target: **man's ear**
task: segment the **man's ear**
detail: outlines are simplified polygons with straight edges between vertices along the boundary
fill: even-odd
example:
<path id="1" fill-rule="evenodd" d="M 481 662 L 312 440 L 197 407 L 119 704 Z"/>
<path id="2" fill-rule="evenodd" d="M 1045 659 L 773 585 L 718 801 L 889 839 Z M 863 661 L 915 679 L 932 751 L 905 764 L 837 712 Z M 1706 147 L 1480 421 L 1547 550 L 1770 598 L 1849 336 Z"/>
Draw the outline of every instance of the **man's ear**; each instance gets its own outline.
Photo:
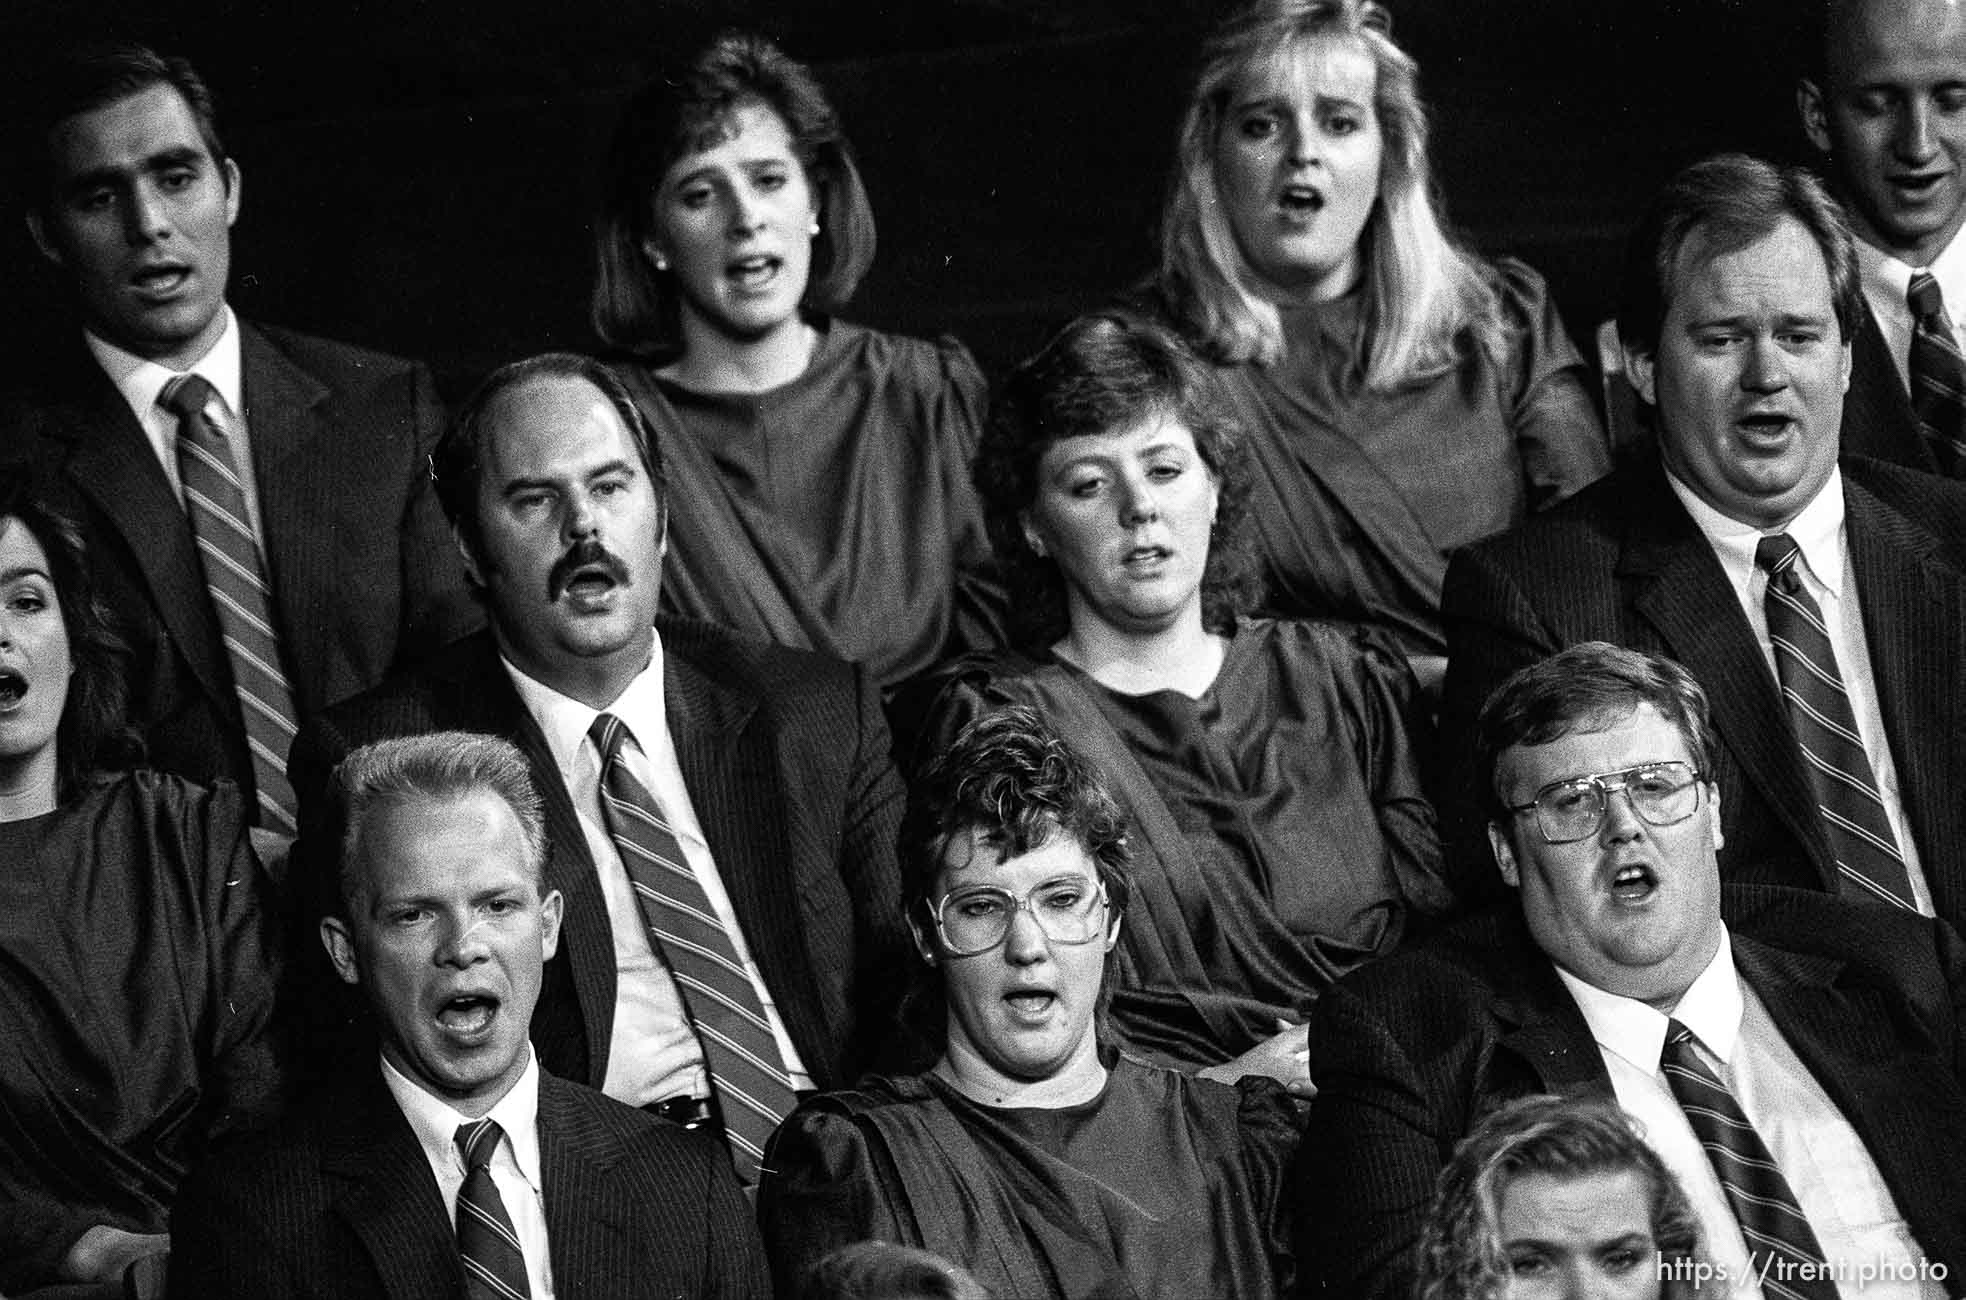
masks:
<path id="1" fill-rule="evenodd" d="M 1820 87 L 1812 79 L 1804 78 L 1797 83 L 1796 100 L 1798 111 L 1804 131 L 1815 148 L 1825 155 L 1830 154 L 1832 145 L 1828 129 L 1824 96 Z"/>
<path id="2" fill-rule="evenodd" d="M 466 574 L 474 586 L 482 588 L 485 584 L 481 569 L 473 546 L 461 526 L 453 525 L 452 530 L 453 542 L 462 558 Z"/>
<path id="3" fill-rule="evenodd" d="M 360 981 L 351 932 L 346 921 L 342 917 L 330 915 L 323 918 L 319 928 L 320 936 L 338 975 L 347 985 L 359 985 Z"/>
<path id="4" fill-rule="evenodd" d="M 25 221 L 32 240 L 42 255 L 50 262 L 59 267 L 65 267 L 66 263 L 58 246 L 54 241 L 39 209 L 30 209 L 25 215 Z"/>
<path id="5" fill-rule="evenodd" d="M 1511 841 L 1501 825 L 1491 821 L 1486 828 L 1491 848 L 1505 883 L 1513 888 L 1520 888 L 1520 873 Z"/>
<path id="6" fill-rule="evenodd" d="M 223 176 L 226 187 L 225 211 L 228 229 L 235 223 L 241 210 L 242 184 L 241 173 L 235 161 L 228 156 L 222 166 Z"/>
<path id="7" fill-rule="evenodd" d="M 550 890 L 541 902 L 542 942 L 542 961 L 549 961 L 555 956 L 563 917 L 563 899 L 559 890 Z"/>
<path id="8" fill-rule="evenodd" d="M 1625 362 L 1625 370 L 1629 381 L 1642 399 L 1649 405 L 1657 406 L 1655 356 L 1652 352 L 1643 352 L 1628 344 L 1622 346 Z"/>

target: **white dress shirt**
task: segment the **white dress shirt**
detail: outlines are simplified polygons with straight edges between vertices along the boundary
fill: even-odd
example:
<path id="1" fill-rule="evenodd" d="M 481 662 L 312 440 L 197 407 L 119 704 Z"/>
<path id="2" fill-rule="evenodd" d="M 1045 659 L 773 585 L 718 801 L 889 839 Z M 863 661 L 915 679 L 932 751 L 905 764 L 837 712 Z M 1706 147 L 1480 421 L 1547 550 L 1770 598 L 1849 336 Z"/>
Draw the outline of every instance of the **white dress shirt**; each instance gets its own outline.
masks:
<path id="1" fill-rule="evenodd" d="M 1909 282 L 1916 270 L 1928 270 L 1938 283 L 1956 342 L 1966 348 L 1966 343 L 1966 249 L 1966 240 L 1956 235 L 1928 268 L 1916 268 L 1858 239 L 1856 245 L 1863 295 L 1878 323 L 1900 379 L 1909 392 L 1909 352 L 1915 328 L 1908 301 Z"/>
<path id="2" fill-rule="evenodd" d="M 588 734 L 599 711 L 553 690 L 502 660 L 520 699 L 543 733 L 578 816 L 605 898 L 617 965 L 616 1000 L 603 1093 L 634 1106 L 684 1096 L 707 1097 L 712 1093 L 700 1046 L 671 975 L 650 940 L 643 913 L 605 822 L 601 802 L 602 757 Z M 622 746 L 630 771 L 657 799 L 713 909 L 731 937 L 742 965 L 757 993 L 795 1089 L 814 1087 L 753 958 L 684 783 L 666 719 L 663 683 L 663 651 L 658 634 L 650 663 L 606 710 L 625 724 L 635 743 Z"/>
<path id="3" fill-rule="evenodd" d="M 543 1178 L 537 1127 L 539 1072 L 538 1060 L 528 1043 L 528 1065 L 520 1078 L 484 1117 L 494 1120 L 504 1133 L 490 1161 L 490 1174 L 514 1227 L 525 1261 L 533 1300 L 552 1300 L 554 1293 L 544 1203 Z M 385 1058 L 381 1062 L 384 1082 L 408 1121 L 430 1165 L 453 1228 L 456 1221 L 457 1200 L 467 1173 L 455 1140 L 458 1127 L 474 1122 L 399 1072 Z"/>
<path id="4" fill-rule="evenodd" d="M 1889 823 L 1904 861 L 1917 909 L 1926 916 L 1935 915 L 1933 902 L 1906 816 L 1869 652 L 1855 576 L 1849 555 L 1840 469 L 1834 469 L 1822 489 L 1785 530 L 1802 552 L 1794 568 L 1808 593 L 1821 608 L 1838 667 Z M 1765 609 L 1768 576 L 1754 562 L 1756 547 L 1764 535 L 1759 529 L 1724 516 L 1669 473 L 1667 481 L 1709 542 L 1747 618 L 1774 681 L 1779 682 Z M 1721 790 L 1722 805 L 1730 792 Z"/>
<path id="5" fill-rule="evenodd" d="M 241 335 L 237 320 L 229 307 L 224 307 L 225 329 L 211 349 L 185 372 L 178 372 L 123 350 L 85 330 L 85 343 L 131 410 L 145 434 L 174 493 L 182 502 L 182 486 L 177 457 L 178 417 L 158 404 L 164 385 L 181 373 L 197 374 L 210 384 L 227 409 L 228 442 L 234 453 L 255 538 L 264 554 L 265 546 L 253 468 L 251 441 L 244 404 Z"/>
<path id="6" fill-rule="evenodd" d="M 1842 1293 L 1872 1300 L 1943 1300 L 1946 1288 L 1921 1270 L 1923 1256 L 1862 1140 L 1795 1054 L 1755 994 L 1740 981 L 1731 957 L 1731 939 L 1724 930 L 1716 956 L 1682 996 L 1672 1015 L 1696 1035 L 1708 1063 L 1725 1083 L 1780 1168 L 1816 1234 Z M 1591 1029 L 1621 1108 L 1638 1120 L 1649 1143 L 1680 1182 L 1701 1225 L 1703 1257 L 1741 1285 L 1718 1292 L 1739 1300 L 1762 1294 L 1754 1280 L 1765 1256 L 1750 1254 L 1718 1178 L 1659 1067 L 1669 1018 L 1648 1004 L 1600 990 L 1558 967 L 1557 972 Z"/>

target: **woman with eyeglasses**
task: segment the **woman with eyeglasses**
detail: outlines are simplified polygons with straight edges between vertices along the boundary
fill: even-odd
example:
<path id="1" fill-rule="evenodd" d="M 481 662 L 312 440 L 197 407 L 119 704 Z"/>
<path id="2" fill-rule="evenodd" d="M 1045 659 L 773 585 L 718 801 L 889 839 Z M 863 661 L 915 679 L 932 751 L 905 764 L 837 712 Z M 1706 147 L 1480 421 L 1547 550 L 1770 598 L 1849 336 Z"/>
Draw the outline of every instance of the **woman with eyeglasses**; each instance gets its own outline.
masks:
<path id="1" fill-rule="evenodd" d="M 847 1242 L 880 1239 L 923 1248 L 964 1263 L 992 1295 L 1024 1297 L 1274 1296 L 1290 1284 L 1291 1260 L 1277 1224 L 1279 1177 L 1301 1131 L 1295 1102 L 1267 1077 L 1228 1085 L 1150 1066 L 1101 1046 L 1099 1024 L 1128 898 L 1126 819 L 1086 765 L 1034 710 L 1014 706 L 974 721 L 921 773 L 903 829 L 907 913 L 922 963 L 911 1004 L 916 1021 L 940 1047 L 933 1069 L 923 1075 L 864 1079 L 858 1090 L 811 1098 L 783 1124 L 766 1155 L 759 1216 L 781 1290 L 814 1260 Z"/>

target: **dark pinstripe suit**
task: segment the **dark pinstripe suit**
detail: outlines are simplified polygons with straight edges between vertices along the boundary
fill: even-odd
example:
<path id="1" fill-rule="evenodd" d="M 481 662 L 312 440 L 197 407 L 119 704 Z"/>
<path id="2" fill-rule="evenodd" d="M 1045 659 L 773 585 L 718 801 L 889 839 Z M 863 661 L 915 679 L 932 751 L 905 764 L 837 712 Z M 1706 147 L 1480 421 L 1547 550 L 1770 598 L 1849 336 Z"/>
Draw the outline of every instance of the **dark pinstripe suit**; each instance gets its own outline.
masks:
<path id="1" fill-rule="evenodd" d="M 820 1088 L 847 1086 L 868 1063 L 888 1024 L 910 947 L 900 909 L 896 844 L 902 797 L 876 689 L 860 671 L 831 658 L 744 639 L 706 622 L 660 619 L 667 715 L 684 780 L 755 961 L 807 1068 Z M 332 887 L 333 869 L 319 865 L 320 847 L 310 832 L 332 765 L 357 745 L 387 737 L 446 729 L 478 731 L 509 738 L 528 754 L 545 803 L 551 849 L 546 880 L 566 897 L 564 927 L 533 1018 L 533 1040 L 553 1073 L 598 1087 L 604 1078 L 616 991 L 616 961 L 601 887 L 570 798 L 540 731 L 512 689 L 489 631 L 462 639 L 426 664 L 328 712 L 300 733 L 290 770 L 302 803 L 303 843 L 295 852 L 295 896 Z M 330 1002 L 341 996 L 321 959 L 314 968 Z"/>
<path id="2" fill-rule="evenodd" d="M 1866 300 L 1859 327 L 1853 339 L 1852 377 L 1845 394 L 1841 437 L 1843 454 L 1866 456 L 1937 474 L 1939 466 L 1918 428 L 1907 387 L 1898 372 L 1878 322 Z"/>
<path id="3" fill-rule="evenodd" d="M 481 621 L 464 590 L 461 564 L 430 488 L 425 460 L 444 419 L 429 374 L 422 365 L 287 331 L 241 323 L 242 377 L 254 477 L 280 641 L 301 717 L 373 686 L 395 667 Z M 26 453 L 55 467 L 81 504 L 96 582 L 130 643 L 129 678 L 133 719 L 144 735 L 151 765 L 206 783 L 223 776 L 239 783 L 252 807 L 253 777 L 231 673 L 184 510 L 134 414 L 91 355 L 78 345 L 35 388 L 6 399 L 9 428 L 21 429 Z"/>
<path id="4" fill-rule="evenodd" d="M 1471 768 L 1472 725 L 1482 700 L 1515 669 L 1566 646 L 1595 639 L 1673 657 L 1707 689 L 1719 744 L 1712 775 L 1722 790 L 1722 874 L 1729 880 L 1833 890 L 1836 878 L 1825 831 L 1773 676 L 1713 551 L 1653 461 L 1623 470 L 1507 535 L 1458 552 L 1450 566 L 1443 600 L 1450 659 L 1441 717 L 1443 826 L 1471 890 L 1500 890 L 1486 846 Z M 1966 541 L 1966 485 L 1859 458 L 1842 461 L 1849 545 L 1878 695 L 1911 833 L 1940 916 L 1966 927 Z"/>
<path id="5" fill-rule="evenodd" d="M 181 1191 L 172 1218 L 171 1294 L 185 1300 L 320 1298 L 324 1300 L 463 1300 L 464 1283 L 454 1230 L 421 1147 L 370 1058 L 360 1061 L 359 1074 L 268 1133 L 229 1149 L 190 1177 Z M 758 1233 L 720 1144 L 542 1072 L 538 1119 L 547 1227 L 555 1292 L 565 1300 L 656 1300 L 770 1296 L 770 1286 Z"/>
<path id="6" fill-rule="evenodd" d="M 1611 1097 L 1611 1084 L 1590 1029 L 1510 901 L 1451 928 L 1433 941 L 1360 968 L 1324 995 L 1310 1024 L 1311 1072 L 1320 1089 L 1292 1177 L 1297 1258 L 1309 1262 L 1307 1287 L 1351 1300 L 1409 1295 L 1411 1250 L 1421 1231 L 1439 1171 L 1474 1124 L 1501 1101 L 1536 1092 Z M 1947 1263 L 1954 1289 L 1966 1272 L 1966 1044 L 1966 944 L 1945 924 L 1892 909 L 1858 906 L 1811 891 L 1724 886 L 1722 906 L 1732 930 L 1735 965 L 1789 1043 L 1863 1141 L 1918 1242 L 1931 1259 Z"/>

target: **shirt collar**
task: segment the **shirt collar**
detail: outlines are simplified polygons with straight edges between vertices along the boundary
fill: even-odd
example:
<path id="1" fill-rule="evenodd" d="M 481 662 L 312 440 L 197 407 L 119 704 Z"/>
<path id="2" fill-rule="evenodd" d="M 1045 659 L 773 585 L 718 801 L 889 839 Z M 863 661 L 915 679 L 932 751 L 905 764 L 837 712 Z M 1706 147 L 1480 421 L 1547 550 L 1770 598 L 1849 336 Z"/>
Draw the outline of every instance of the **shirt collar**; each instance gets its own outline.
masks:
<path id="1" fill-rule="evenodd" d="M 236 317 L 229 306 L 222 305 L 226 325 L 211 349 L 184 372 L 174 371 L 156 362 L 129 352 L 85 329 L 85 344 L 140 421 L 156 407 L 162 388 L 180 373 L 195 373 L 206 379 L 225 402 L 228 413 L 236 416 L 243 412 L 241 335 Z"/>
<path id="2" fill-rule="evenodd" d="M 1845 562 L 1845 502 L 1839 467 L 1834 467 L 1820 490 L 1784 530 L 1802 552 L 1802 563 L 1824 588 L 1841 600 Z M 1730 518 L 1705 501 L 1668 469 L 1668 484 L 1712 547 L 1731 581 L 1742 592 L 1755 568 L 1755 549 L 1765 533 L 1758 527 Z"/>
<path id="3" fill-rule="evenodd" d="M 1920 268 L 1907 263 L 1861 239 L 1855 241 L 1860 273 L 1866 296 L 1900 305 L 1908 318 L 1909 312 L 1907 300 L 1910 278 L 1918 270 L 1928 270 L 1939 283 L 1948 314 L 1957 329 L 1966 310 L 1966 240 L 1956 235 L 1928 267 Z"/>
<path id="4" fill-rule="evenodd" d="M 384 1082 L 416 1135 L 419 1144 L 433 1167 L 455 1169 L 461 1177 L 465 1172 L 456 1143 L 457 1128 L 476 1121 L 459 1112 L 396 1069 L 385 1057 L 381 1061 Z M 527 1043 L 528 1064 L 518 1080 L 484 1117 L 496 1121 L 511 1145 L 514 1161 L 523 1177 L 537 1190 L 543 1186 L 537 1126 L 539 1071 L 537 1055 Z"/>
<path id="5" fill-rule="evenodd" d="M 1665 1041 L 1669 1017 L 1644 1002 L 1605 991 L 1556 966 L 1556 973 L 1578 1006 L 1597 1044 L 1647 1073 L 1656 1073 Z M 1724 926 L 1715 955 L 1682 995 L 1671 1016 L 1690 1029 L 1721 1062 L 1729 1062 L 1738 1038 L 1744 1004 L 1739 980 L 1732 961 L 1730 936 Z"/>
<path id="6" fill-rule="evenodd" d="M 541 728 L 557 768 L 563 772 L 573 771 L 599 711 L 534 679 L 501 654 L 501 662 L 525 708 Z M 606 709 L 624 722 L 645 754 L 653 752 L 656 739 L 666 725 L 663 683 L 663 651 L 659 631 L 652 630 L 651 661 Z"/>

